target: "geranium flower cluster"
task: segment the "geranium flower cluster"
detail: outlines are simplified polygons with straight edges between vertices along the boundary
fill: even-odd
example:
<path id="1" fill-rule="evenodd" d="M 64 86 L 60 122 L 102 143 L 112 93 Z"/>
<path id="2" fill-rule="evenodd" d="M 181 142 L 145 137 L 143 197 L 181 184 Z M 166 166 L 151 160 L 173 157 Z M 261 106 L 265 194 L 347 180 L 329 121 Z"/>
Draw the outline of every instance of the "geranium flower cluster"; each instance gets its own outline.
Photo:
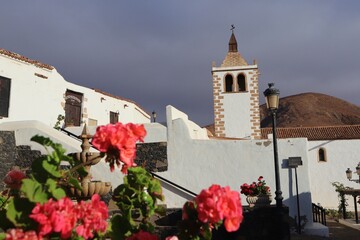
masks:
<path id="1" fill-rule="evenodd" d="M 198 196 L 195 199 L 197 206 L 198 217 L 200 221 L 204 223 L 208 223 L 212 225 L 218 224 L 220 221 L 224 221 L 224 225 L 227 231 L 230 232 L 236 231 L 239 227 L 243 219 L 243 214 L 241 202 L 240 195 L 237 191 L 232 191 L 228 186 L 224 187 L 215 184 L 206 189 L 202 190 Z"/>
<path id="2" fill-rule="evenodd" d="M 6 240 L 20 240 L 18 239 L 25 240 L 42 240 L 42 237 L 40 236 L 38 236 L 36 232 L 32 230 L 24 232 L 23 229 L 10 229 L 6 232 L 5 239 Z"/>
<path id="3" fill-rule="evenodd" d="M 92 143 L 98 150 L 102 152 L 106 152 L 106 161 L 110 163 L 110 170 L 113 171 L 114 169 L 114 164 L 121 168 L 122 173 L 127 173 L 128 168 L 136 165 L 134 161 L 136 154 L 136 142 L 139 141 L 143 142 L 143 139 L 146 135 L 146 131 L 143 125 L 139 125 L 130 123 L 126 124 L 119 123 L 114 124 L 110 124 L 103 126 L 98 127 L 95 134 L 92 139 Z M 124 164 L 121 166 L 120 160 Z"/>
<path id="4" fill-rule="evenodd" d="M 4 183 L 11 189 L 16 189 L 16 190 L 20 189 L 22 180 L 23 179 L 26 177 L 25 173 L 17 169 L 12 169 L 14 170 L 9 171 L 6 175 L 4 179 Z"/>
<path id="5" fill-rule="evenodd" d="M 258 178 L 258 182 L 254 182 L 251 184 L 244 183 L 244 184 L 240 186 L 241 192 L 243 194 L 247 196 L 256 196 L 260 194 L 269 194 L 270 192 L 270 187 L 267 186 L 263 176 L 261 176 Z"/>
<path id="6" fill-rule="evenodd" d="M 74 204 L 70 199 L 66 197 L 56 201 L 52 199 L 43 204 L 37 203 L 29 217 L 39 223 L 39 227 L 38 232 L 40 237 L 46 237 L 54 233 L 59 233 L 62 239 L 68 239 L 72 236 L 74 228 L 78 236 L 82 237 L 85 239 L 90 239 L 94 237 L 94 233 L 103 233 L 106 231 L 107 227 L 108 209 L 105 203 L 101 201 L 99 195 L 95 194 L 89 202 L 82 201 L 78 204 Z"/>
<path id="7" fill-rule="evenodd" d="M 130 237 L 126 238 L 126 240 L 158 240 L 158 237 L 157 236 L 145 231 L 142 231 L 142 230 L 134 234 Z"/>

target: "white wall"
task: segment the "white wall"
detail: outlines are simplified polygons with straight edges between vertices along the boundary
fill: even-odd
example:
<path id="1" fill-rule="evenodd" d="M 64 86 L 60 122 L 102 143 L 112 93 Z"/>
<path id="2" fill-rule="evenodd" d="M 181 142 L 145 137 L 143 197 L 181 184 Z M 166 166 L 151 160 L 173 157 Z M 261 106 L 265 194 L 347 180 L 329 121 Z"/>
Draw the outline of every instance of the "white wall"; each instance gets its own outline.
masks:
<path id="1" fill-rule="evenodd" d="M 271 188 L 274 198 L 275 184 L 275 177 L 273 147 L 272 141 L 266 140 L 210 140 L 205 138 L 199 139 L 192 138 L 190 133 L 193 131 L 186 115 L 182 113 L 168 105 L 167 110 L 168 142 L 168 171 L 163 173 L 158 174 L 189 190 L 198 193 L 203 189 L 208 187 L 212 184 L 228 185 L 234 190 L 240 191 L 240 185 L 244 183 L 250 183 L 262 175 Z M 289 157 L 301 156 L 304 165 L 298 168 L 299 190 L 299 196 L 301 200 L 301 215 L 307 215 L 308 220 L 312 220 L 311 209 L 311 204 L 310 185 L 308 171 L 307 143 L 306 139 L 283 139 L 278 142 L 279 156 L 280 163 L 286 162 Z M 291 216 L 297 215 L 296 206 L 296 195 L 294 171 L 280 166 L 280 171 L 281 187 L 283 194 L 285 205 L 289 206 Z M 164 191 L 168 207 L 181 207 L 187 199 L 192 197 L 185 194 L 178 196 L 172 192 L 175 189 L 164 184 Z M 242 203 L 246 206 L 245 196 L 242 194 Z M 275 200 L 271 203 L 275 205 Z"/>
<path id="2" fill-rule="evenodd" d="M 320 203 L 324 208 L 338 209 L 339 202 L 338 195 L 331 183 L 336 182 L 342 183 L 346 186 L 358 189 L 360 188 L 360 184 L 358 183 L 348 181 L 345 171 L 349 168 L 353 171 L 353 179 L 359 176 L 354 172 L 357 165 L 360 160 L 359 158 L 360 154 L 360 140 L 335 140 L 333 141 L 309 141 L 309 170 L 311 182 L 311 190 L 314 203 Z M 326 151 L 327 162 L 318 162 L 318 152 L 319 148 L 324 148 Z M 349 205 L 347 209 L 353 211 L 354 209 L 354 201 L 353 197 L 347 195 Z"/>
<path id="3" fill-rule="evenodd" d="M 119 121 L 126 123 L 128 122 L 139 123 L 146 123 L 150 122 L 150 117 L 148 113 L 132 102 L 97 92 L 95 90 L 84 87 L 65 81 L 63 77 L 57 72 L 55 68 L 51 70 L 43 68 L 0 54 L 0 76 L 11 79 L 9 117 L 0 119 L 0 123 L 4 122 L 30 120 L 37 120 L 42 122 L 49 126 L 54 126 L 57 120 L 58 114 L 65 115 L 64 107 L 65 105 L 65 93 L 67 89 L 83 94 L 82 121 L 88 124 L 88 118 L 98 120 L 98 125 L 103 125 L 109 123 L 110 117 L 109 115 L 110 111 L 119 112 Z M 47 77 L 46 79 L 37 76 L 34 74 L 40 74 Z M 101 98 L 106 99 L 101 101 Z"/>

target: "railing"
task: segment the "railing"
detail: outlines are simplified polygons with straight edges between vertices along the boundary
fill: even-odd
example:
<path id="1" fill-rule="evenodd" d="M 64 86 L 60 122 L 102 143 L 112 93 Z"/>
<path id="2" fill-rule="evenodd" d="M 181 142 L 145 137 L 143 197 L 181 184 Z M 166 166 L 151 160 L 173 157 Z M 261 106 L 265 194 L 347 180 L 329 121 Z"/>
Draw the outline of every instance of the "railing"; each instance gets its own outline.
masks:
<path id="1" fill-rule="evenodd" d="M 67 135 L 72 137 L 80 141 L 81 141 L 81 140 L 78 135 L 75 134 L 71 132 L 66 130 L 67 129 L 62 128 L 58 129 L 63 132 Z"/>
<path id="2" fill-rule="evenodd" d="M 313 203 L 312 204 L 313 221 L 315 222 L 318 222 L 326 226 L 326 213 L 324 208 Z"/>
<path id="3" fill-rule="evenodd" d="M 161 180 L 162 181 L 166 182 L 166 183 L 171 185 L 183 191 L 184 192 L 188 193 L 190 195 L 195 196 L 193 197 L 197 196 L 197 194 L 179 185 L 156 174 L 152 172 L 150 172 L 151 175 L 156 178 Z"/>

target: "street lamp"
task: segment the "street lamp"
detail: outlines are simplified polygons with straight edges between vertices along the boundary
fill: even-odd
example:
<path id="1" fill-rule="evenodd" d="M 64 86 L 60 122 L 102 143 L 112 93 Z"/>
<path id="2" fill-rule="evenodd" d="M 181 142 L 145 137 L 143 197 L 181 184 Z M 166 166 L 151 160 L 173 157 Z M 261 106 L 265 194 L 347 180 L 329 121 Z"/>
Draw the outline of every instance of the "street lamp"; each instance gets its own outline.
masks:
<path id="1" fill-rule="evenodd" d="M 156 119 L 157 115 L 155 111 L 152 112 L 153 122 L 156 122 Z"/>
<path id="2" fill-rule="evenodd" d="M 346 171 L 346 175 L 349 181 L 353 181 L 359 183 L 360 183 L 360 162 L 359 162 L 356 168 L 356 173 L 357 173 L 359 177 L 358 181 L 357 179 L 352 179 L 352 172 L 349 167 Z"/>
<path id="3" fill-rule="evenodd" d="M 274 83 L 270 83 L 268 84 L 269 88 L 264 91 L 264 94 L 266 98 L 266 104 L 269 111 L 272 117 L 272 125 L 273 141 L 274 157 L 275 173 L 276 189 L 275 194 L 276 206 L 279 208 L 283 207 L 282 206 L 282 200 L 283 200 L 281 188 L 280 183 L 279 169 L 278 156 L 277 142 L 276 131 L 276 115 L 279 104 L 279 97 L 280 91 L 274 87 Z"/>

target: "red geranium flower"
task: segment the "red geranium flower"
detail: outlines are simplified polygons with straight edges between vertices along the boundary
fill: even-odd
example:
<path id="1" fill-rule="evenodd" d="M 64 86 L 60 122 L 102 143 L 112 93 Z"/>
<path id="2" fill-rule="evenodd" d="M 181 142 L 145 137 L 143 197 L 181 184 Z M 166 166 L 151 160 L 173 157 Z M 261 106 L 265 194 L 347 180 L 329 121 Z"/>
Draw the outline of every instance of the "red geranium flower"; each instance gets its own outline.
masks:
<path id="1" fill-rule="evenodd" d="M 6 175 L 4 179 L 5 184 L 10 188 L 13 189 L 20 189 L 22 181 L 26 176 L 22 171 L 18 170 L 10 170 Z"/>
<path id="2" fill-rule="evenodd" d="M 129 123 L 127 124 L 117 123 L 115 124 L 109 124 L 105 126 L 99 126 L 96 131 L 95 135 L 93 136 L 92 143 L 98 150 L 107 154 L 106 159 L 110 166 L 110 170 L 113 171 L 115 164 L 120 167 L 123 173 L 127 173 L 127 169 L 137 165 L 133 162 L 136 156 L 136 142 L 139 141 L 143 142 L 143 140 L 146 135 L 146 131 L 144 125 L 140 125 Z"/>

